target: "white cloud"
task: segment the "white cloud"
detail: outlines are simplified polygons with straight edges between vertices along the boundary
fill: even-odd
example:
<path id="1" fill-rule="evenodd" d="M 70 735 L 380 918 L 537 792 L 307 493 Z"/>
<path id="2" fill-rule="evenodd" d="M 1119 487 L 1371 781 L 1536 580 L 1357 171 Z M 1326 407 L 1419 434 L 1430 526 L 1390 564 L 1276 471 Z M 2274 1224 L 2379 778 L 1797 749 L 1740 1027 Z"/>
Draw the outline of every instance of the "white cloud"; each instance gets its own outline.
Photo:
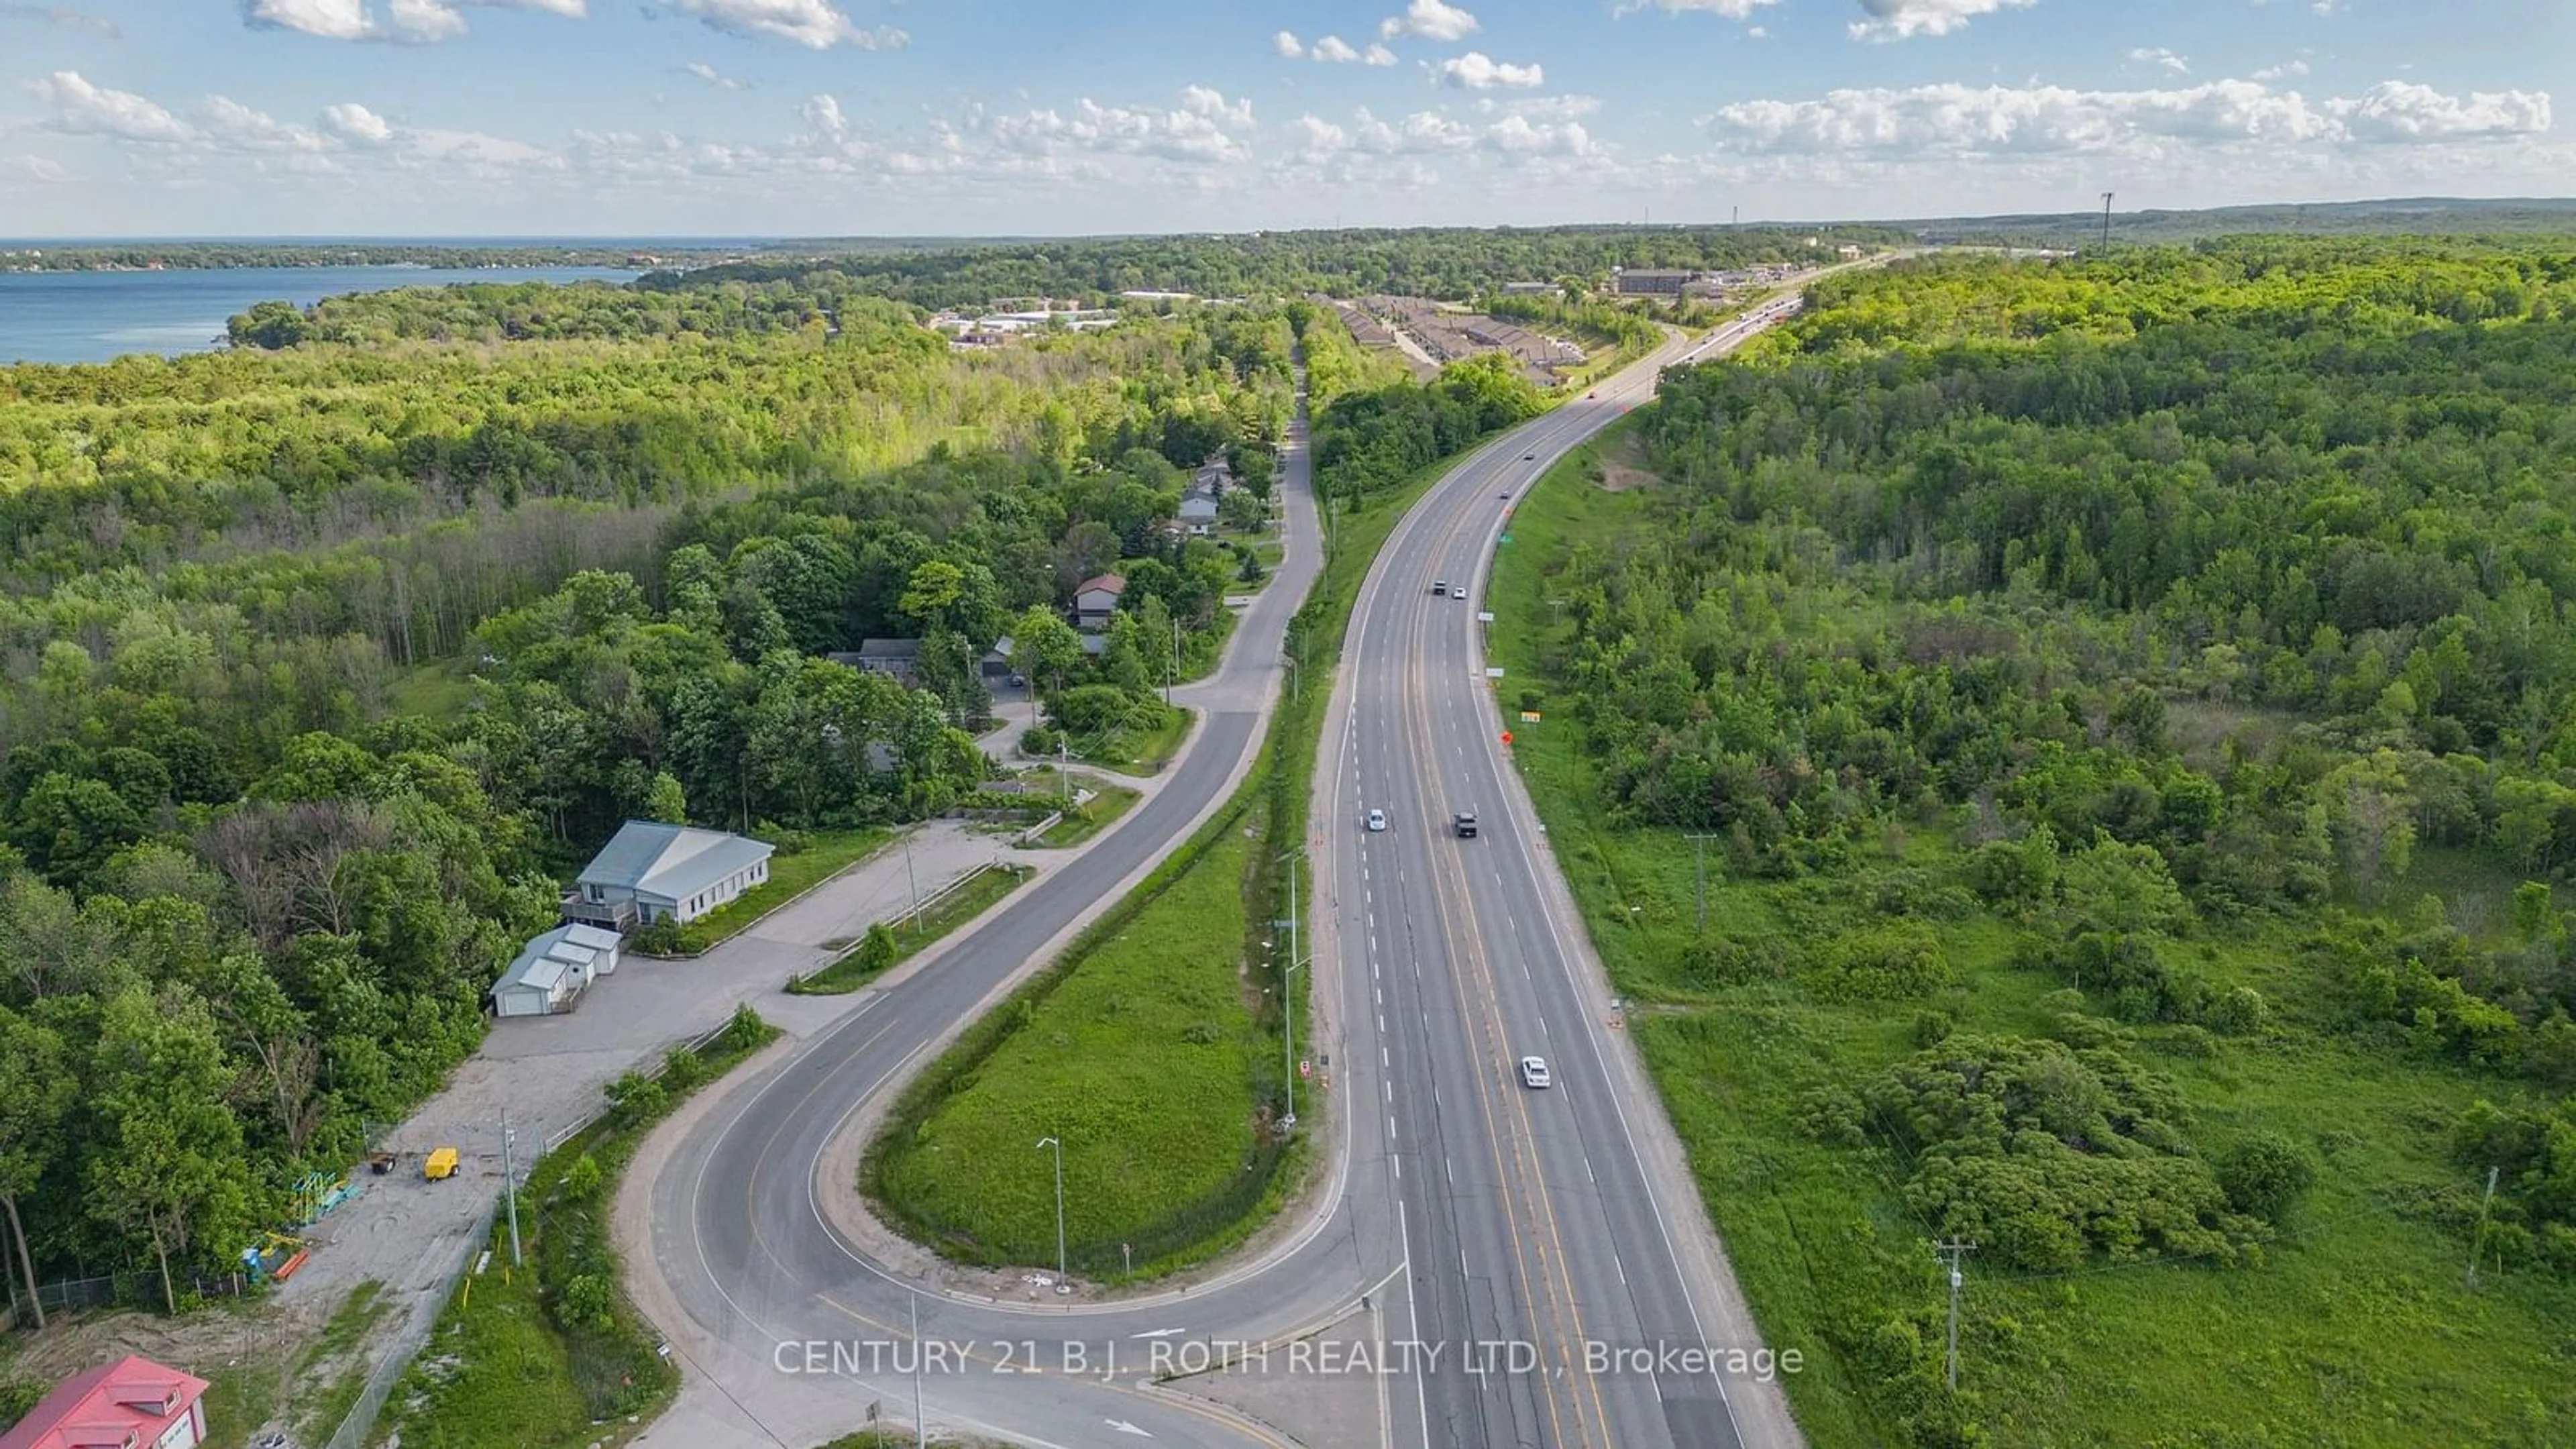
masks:
<path id="1" fill-rule="evenodd" d="M 2355 99 L 2330 101 L 2328 105 L 2354 139 L 2368 142 L 2397 143 L 2532 136 L 2550 130 L 2552 121 L 2550 98 L 2545 92 L 2473 92 L 2464 98 L 2446 95 L 2421 84 L 2386 80 Z"/>
<path id="2" fill-rule="evenodd" d="M 2361 96 L 2313 103 L 2299 93 L 2246 80 L 2217 80 L 2185 88 L 2086 92 L 2049 85 L 1974 87 L 1945 83 L 1903 89 L 1836 90 L 1817 100 L 1740 102 L 1721 107 L 1705 120 L 1714 138 L 1731 151 L 1754 154 L 1921 156 L 1979 156 L 2093 152 L 2163 143 L 2210 145 L 2452 141 L 2535 135 L 2550 126 L 2549 96 L 2538 92 L 2477 93 L 2458 99 L 2409 82 L 2385 82 Z"/>
<path id="3" fill-rule="evenodd" d="M 26 3 L 0 3 L 0 17 L 30 20 L 63 28 L 85 30 L 111 38 L 122 38 L 122 29 L 112 20 L 91 15 L 67 6 Z"/>
<path id="4" fill-rule="evenodd" d="M 2134 62 L 2158 66 L 2178 74 L 2188 74 L 2190 67 L 2186 58 L 2167 48 L 2159 47 L 2140 47 L 2129 52 L 2129 59 Z"/>
<path id="5" fill-rule="evenodd" d="M 69 174 L 61 165 L 47 158 L 31 155 L 0 156 L 0 175 L 15 173 L 32 182 L 50 184 L 67 180 Z"/>
<path id="6" fill-rule="evenodd" d="M 376 33 L 359 0 L 249 0 L 244 9 L 245 20 L 256 26 L 283 28 L 334 39 L 366 39 Z"/>
<path id="7" fill-rule="evenodd" d="M 2252 79 L 2266 82 L 2291 77 L 2302 77 L 2308 75 L 2310 69 L 2307 61 L 2295 59 L 2285 63 L 2262 68 L 2252 72 Z"/>
<path id="8" fill-rule="evenodd" d="M 1658 10 L 1675 14 L 1691 12 L 1711 13 L 1730 20 L 1741 21 L 1748 19 L 1756 9 L 1778 3 L 1778 0 L 1625 0 L 1614 9 L 1614 17 L 1621 17 L 1647 10 Z"/>
<path id="9" fill-rule="evenodd" d="M 1445 60 L 1429 68 L 1439 81 L 1453 87 L 1482 90 L 1496 87 L 1529 88 L 1544 84 L 1543 68 L 1537 64 L 1523 66 L 1495 61 L 1481 52 L 1471 51 L 1462 56 Z"/>
<path id="10" fill-rule="evenodd" d="M 255 28 L 289 29 L 324 38 L 348 40 L 388 40 L 422 43 L 452 38 L 468 29 L 461 7 L 472 6 L 544 12 L 575 20 L 587 17 L 587 0 L 388 0 L 385 21 L 377 22 L 364 0 L 243 0 L 244 19 Z"/>
<path id="11" fill-rule="evenodd" d="M 325 138 L 308 127 L 280 122 L 252 108 L 217 94 L 206 99 L 203 130 L 216 141 L 244 149 L 304 152 L 320 152 L 329 145 Z"/>
<path id="12" fill-rule="evenodd" d="M 393 131 L 390 123 L 364 105 L 353 103 L 337 103 L 326 106 L 323 115 L 325 125 L 340 137 L 359 143 L 372 145 L 386 143 L 392 139 Z"/>
<path id="13" fill-rule="evenodd" d="M 1943 36 L 1964 28 L 1974 18 L 2007 9 L 2028 8 L 2035 0 L 1858 0 L 1869 19 L 1849 24 L 1848 33 L 1855 39 L 1878 41 L 1902 40 L 1919 35 Z"/>
<path id="14" fill-rule="evenodd" d="M 730 91 L 743 89 L 745 84 L 739 79 L 722 74 L 710 65 L 702 62 L 688 62 L 682 68 L 685 73 L 724 90 Z"/>
<path id="15" fill-rule="evenodd" d="M 1472 13 L 1439 0 L 1411 0 L 1405 13 L 1381 21 L 1380 32 L 1382 39 L 1393 39 L 1403 36 L 1413 36 L 1440 42 L 1454 42 L 1480 30 L 1480 24 Z"/>
<path id="16" fill-rule="evenodd" d="M 818 136 L 836 142 L 847 138 L 849 127 L 835 97 L 827 94 L 820 94 L 810 97 L 800 108 L 800 116 Z"/>
<path id="17" fill-rule="evenodd" d="M 189 143 L 201 139 L 196 129 L 159 105 L 137 94 L 99 87 L 73 71 L 64 70 L 28 84 L 30 90 L 54 109 L 49 125 L 58 131 L 104 136 L 156 145 Z"/>
<path id="18" fill-rule="evenodd" d="M 1211 88 L 1194 85 L 1184 88 L 1179 108 L 1170 110 L 1102 105 L 1086 96 L 1068 115 L 1051 108 L 994 118 L 981 124 L 1005 151 L 1025 158 L 1066 159 L 1092 155 L 1149 157 L 1195 165 L 1243 161 L 1251 156 L 1250 134 L 1254 124 L 1252 103 L 1246 98 L 1231 102 Z"/>
<path id="19" fill-rule="evenodd" d="M 1530 97 L 1510 99 L 1481 98 L 1475 103 L 1478 113 L 1492 115 L 1518 115 L 1535 119 L 1562 120 L 1597 114 L 1603 105 L 1598 97 L 1568 94 L 1548 97 Z"/>
<path id="20" fill-rule="evenodd" d="M 1309 47 L 1301 43 L 1294 33 L 1282 30 L 1273 37 L 1274 50 L 1283 58 L 1342 64 L 1359 63 L 1374 67 L 1393 66 L 1397 59 L 1394 53 L 1382 44 L 1372 42 L 1364 50 L 1353 46 L 1336 35 L 1327 34 L 1319 38 Z"/>
<path id="21" fill-rule="evenodd" d="M 902 49 L 910 42 L 907 33 L 891 27 L 862 28 L 853 22 L 830 0 L 668 0 L 679 12 L 696 16 L 708 27 L 748 38 L 778 39 L 820 51 L 844 43 L 863 50 Z"/>

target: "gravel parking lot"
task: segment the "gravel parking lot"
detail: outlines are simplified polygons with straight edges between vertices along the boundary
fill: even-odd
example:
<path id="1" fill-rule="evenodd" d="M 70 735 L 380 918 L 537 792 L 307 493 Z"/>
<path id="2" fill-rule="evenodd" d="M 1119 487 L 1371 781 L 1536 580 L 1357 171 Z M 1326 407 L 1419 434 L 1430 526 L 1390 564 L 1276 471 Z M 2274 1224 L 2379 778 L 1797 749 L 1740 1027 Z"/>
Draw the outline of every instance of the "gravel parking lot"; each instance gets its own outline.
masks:
<path id="1" fill-rule="evenodd" d="M 402 1155 L 391 1174 L 353 1177 L 363 1191 L 310 1230 L 311 1258 L 273 1297 L 290 1323 L 315 1330 L 349 1291 L 369 1279 L 382 1283 L 389 1313 L 376 1351 L 400 1339 L 404 1321 L 435 1318 L 447 1275 L 471 1248 L 481 1216 L 502 1184 L 502 1121 L 507 1114 L 521 1165 L 598 1110 L 606 1083 L 719 1024 L 744 1001 L 793 1036 L 806 1035 L 859 1004 L 859 996 L 796 997 L 780 990 L 788 975 L 814 970 L 868 927 L 996 859 L 1045 870 L 1053 861 L 1046 852 L 1011 850 L 1002 835 L 943 820 L 919 828 L 693 961 L 627 959 L 566 1014 L 496 1021 L 480 1050 L 454 1072 L 447 1087 L 387 1136 L 384 1145 Z M 436 1146 L 456 1146 L 461 1160 L 456 1177 L 434 1184 L 421 1177 L 422 1158 Z"/>

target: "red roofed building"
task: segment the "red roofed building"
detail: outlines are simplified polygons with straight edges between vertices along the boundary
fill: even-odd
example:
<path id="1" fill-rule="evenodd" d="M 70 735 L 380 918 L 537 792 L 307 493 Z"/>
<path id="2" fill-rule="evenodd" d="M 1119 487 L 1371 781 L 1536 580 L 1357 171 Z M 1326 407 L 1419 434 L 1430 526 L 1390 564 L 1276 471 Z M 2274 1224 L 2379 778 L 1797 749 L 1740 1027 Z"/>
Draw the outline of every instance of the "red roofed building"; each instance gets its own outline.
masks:
<path id="1" fill-rule="evenodd" d="M 201 1399 L 208 1385 L 204 1380 L 133 1355 L 121 1361 L 88 1371 L 62 1383 L 0 1439 L 0 1449 L 192 1449 L 207 1436 Z"/>
<path id="2" fill-rule="evenodd" d="M 1112 573 L 1085 580 L 1075 590 L 1075 622 L 1078 629 L 1088 632 L 1097 632 L 1107 629 L 1111 616 L 1119 606 L 1128 583 L 1122 576 Z"/>

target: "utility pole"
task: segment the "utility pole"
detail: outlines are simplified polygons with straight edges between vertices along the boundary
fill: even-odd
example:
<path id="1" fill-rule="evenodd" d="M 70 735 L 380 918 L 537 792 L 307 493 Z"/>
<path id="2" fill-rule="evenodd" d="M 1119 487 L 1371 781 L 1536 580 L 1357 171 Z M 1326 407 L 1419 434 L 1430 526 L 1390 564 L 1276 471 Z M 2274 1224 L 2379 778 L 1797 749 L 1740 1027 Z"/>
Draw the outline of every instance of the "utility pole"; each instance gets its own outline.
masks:
<path id="1" fill-rule="evenodd" d="M 2108 251 L 2112 204 L 2114 193 L 2106 190 L 2102 195 L 2103 207 L 2103 218 L 2101 240 L 2101 249 Z"/>
<path id="2" fill-rule="evenodd" d="M 1697 933 L 1704 936 L 1706 931 L 1705 868 L 1705 844 L 1718 836 L 1706 833 L 1695 833 L 1685 836 L 1696 845 L 1697 865 Z"/>
<path id="3" fill-rule="evenodd" d="M 918 935 L 921 929 L 920 902 L 911 854 L 909 848 L 909 830 L 905 829 L 900 836 L 906 867 L 908 888 L 911 900 L 910 914 L 914 931 Z"/>
<path id="4" fill-rule="evenodd" d="M 1281 975 L 1281 999 L 1283 1034 L 1283 1080 L 1286 1108 L 1282 1127 L 1293 1128 L 1297 1120 L 1294 1108 L 1295 1075 L 1293 1045 L 1293 1009 L 1291 980 L 1294 972 L 1300 964 L 1297 859 L 1293 854 L 1289 858 L 1289 956 Z"/>
<path id="5" fill-rule="evenodd" d="M 2499 1169 L 2491 1165 L 2487 1178 L 2481 1209 L 2465 1279 L 2466 1288 L 2473 1290 L 2478 1286 L 2477 1262 L 2482 1253 L 2483 1241 L 2493 1197 L 2497 1188 Z"/>
<path id="6" fill-rule="evenodd" d="M 914 1362 L 914 1418 L 916 1426 L 916 1449 L 926 1449 L 927 1441 L 922 1389 L 923 1356 L 918 1328 L 918 1294 L 916 1289 L 910 1296 L 911 1328 Z"/>
<path id="7" fill-rule="evenodd" d="M 1068 812 L 1072 806 L 1072 791 L 1069 778 L 1069 740 L 1059 729 L 1059 783 L 1063 806 Z"/>
<path id="8" fill-rule="evenodd" d="M 1067 1264 L 1060 1139 L 1054 1135 L 1040 1140 L 1036 1145 L 1043 1148 L 1053 1147 L 1054 1153 L 1056 1232 L 1059 1264 L 1057 1291 L 1061 1294 L 1070 1292 Z"/>
<path id="9" fill-rule="evenodd" d="M 502 1143 L 504 1155 L 505 1197 L 507 1208 L 513 1268 L 522 1266 L 521 1240 L 515 1202 L 515 1174 L 513 1153 L 514 1133 L 509 1124 L 505 1108 L 502 1119 Z"/>
<path id="10" fill-rule="evenodd" d="M 1957 1339 L 1959 1295 L 1964 1281 L 1959 1259 L 1964 1255 L 1975 1250 L 1975 1245 L 1954 1241 L 1936 1244 L 1936 1253 L 1947 1256 L 1949 1300 L 1947 1336 L 1947 1381 L 1949 1389 L 1955 1393 L 1957 1387 L 1958 1365 Z"/>
<path id="11" fill-rule="evenodd" d="M 1180 626 L 1176 617 L 1172 621 L 1172 648 L 1165 692 L 1165 702 L 1168 709 L 1172 703 L 1172 693 L 1177 674 L 1180 655 Z"/>

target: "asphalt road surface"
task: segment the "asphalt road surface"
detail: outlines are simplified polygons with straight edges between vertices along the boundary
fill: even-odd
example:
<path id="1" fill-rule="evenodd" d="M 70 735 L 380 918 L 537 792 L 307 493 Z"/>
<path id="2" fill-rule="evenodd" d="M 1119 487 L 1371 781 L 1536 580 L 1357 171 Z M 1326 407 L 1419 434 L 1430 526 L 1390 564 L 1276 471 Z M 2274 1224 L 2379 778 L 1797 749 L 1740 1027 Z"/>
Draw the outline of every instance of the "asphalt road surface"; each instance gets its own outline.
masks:
<path id="1" fill-rule="evenodd" d="M 1176 844 L 1235 778 L 1278 677 L 1284 619 L 1313 576 L 1313 513 L 1303 446 L 1285 457 L 1291 551 L 1202 696 L 1211 704 L 1174 778 L 1083 855 L 1006 902 L 935 964 L 876 995 L 782 1063 L 737 1085 L 672 1147 L 650 1190 L 653 1270 L 686 1323 L 665 1326 L 737 1412 L 739 1443 L 792 1443 L 816 1425 L 763 1405 L 786 1378 L 843 1406 L 850 1427 L 868 1404 L 901 1419 L 918 1393 L 934 1426 L 1039 1446 L 1324 1443 L 1226 1404 L 1206 1381 L 1173 1372 L 1283 1344 L 1325 1322 L 1359 1323 L 1377 1348 L 1366 1370 L 1317 1363 L 1313 1393 L 1353 1398 L 1385 1446 L 1725 1446 L 1795 1442 L 1777 1387 L 1732 1376 L 1710 1358 L 1755 1342 L 1645 1079 L 1608 1034 L 1603 987 L 1498 735 L 1502 716 L 1482 661 L 1482 579 L 1513 499 L 1567 450 L 1650 396 L 1660 366 L 1732 345 L 1768 315 L 1700 344 L 1678 343 L 1475 452 L 1399 523 L 1362 590 L 1327 726 L 1309 855 L 1319 1041 L 1299 1044 L 1330 1093 L 1323 1187 L 1307 1218 L 1246 1261 L 1180 1289 L 1120 1300 L 993 1301 L 919 1290 L 836 1229 L 823 1198 L 847 1185 L 818 1179 L 836 1133 L 1087 908 Z M 1554 1085 L 1524 1088 L 1515 1062 L 1544 1056 Z M 1478 837 L 1456 838 L 1452 811 L 1477 811 Z M 1363 829 L 1367 810 L 1386 811 L 1388 830 Z M 1467 596 L 1429 593 L 1438 578 Z"/>

